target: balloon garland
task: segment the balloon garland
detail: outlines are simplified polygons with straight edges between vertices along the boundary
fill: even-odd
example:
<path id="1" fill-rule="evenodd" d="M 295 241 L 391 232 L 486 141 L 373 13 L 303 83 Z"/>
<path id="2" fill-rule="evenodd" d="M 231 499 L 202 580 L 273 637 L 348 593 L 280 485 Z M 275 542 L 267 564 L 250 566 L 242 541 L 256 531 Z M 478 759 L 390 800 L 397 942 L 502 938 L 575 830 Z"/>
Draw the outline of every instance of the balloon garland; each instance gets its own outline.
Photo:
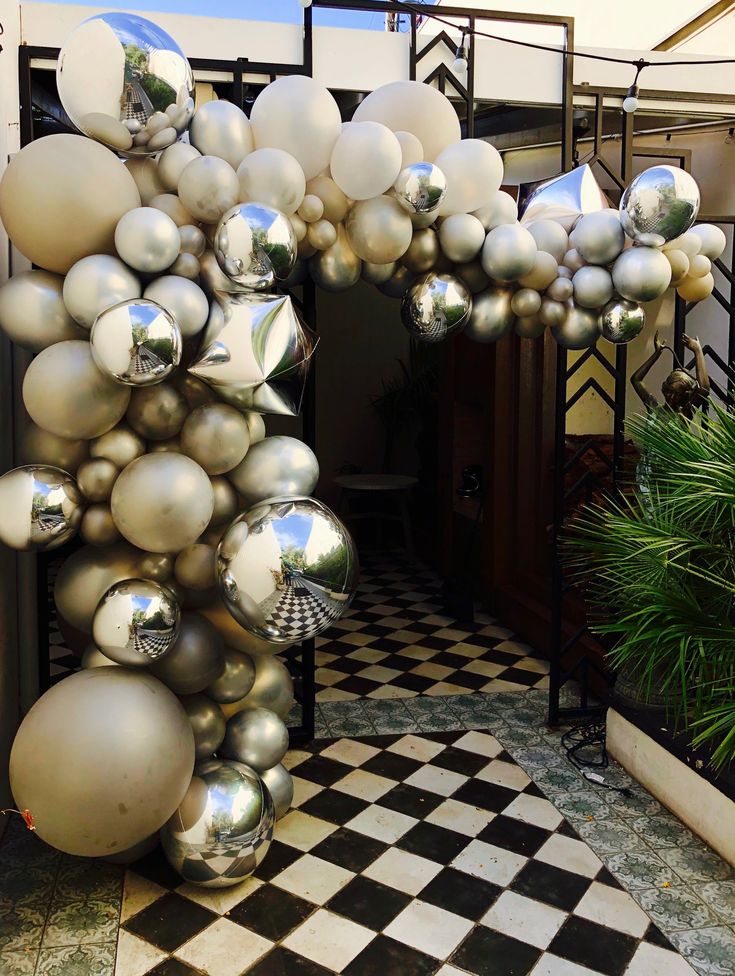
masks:
<path id="1" fill-rule="evenodd" d="M 195 109 L 193 75 L 184 54 L 166 32 L 139 16 L 121 13 L 92 16 L 76 29 L 61 50 L 56 74 L 60 99 L 79 133 L 41 137 L 14 156 L 0 183 L 0 217 L 15 246 L 36 266 L 0 286 L 0 325 L 12 340 L 35 355 L 22 384 L 29 422 L 22 451 L 29 463 L 0 477 L 0 541 L 17 549 L 50 550 L 79 534 L 86 545 L 63 561 L 54 594 L 61 625 L 83 654 L 82 669 L 43 695 L 22 722 L 11 753 L 10 780 L 18 807 L 44 840 L 71 854 L 132 860 L 160 840 L 171 863 L 190 882 L 212 886 L 236 884 L 252 872 L 268 851 L 274 820 L 289 810 L 294 784 L 281 762 L 289 745 L 285 719 L 293 699 L 292 679 L 275 654 L 325 629 L 345 612 L 356 589 L 356 550 L 343 524 L 312 495 L 320 472 L 313 451 L 295 438 L 266 435 L 263 414 L 297 414 L 316 341 L 282 291 L 311 277 L 323 290 L 344 291 L 362 278 L 401 302 L 401 319 L 411 335 L 433 343 L 461 330 L 477 342 L 493 342 L 512 329 L 530 339 L 550 329 L 558 344 L 579 350 L 599 339 L 626 343 L 644 327 L 644 304 L 673 286 L 690 302 L 712 292 L 711 262 L 724 251 L 724 235 L 714 226 L 693 227 L 700 199 L 692 177 L 668 166 L 654 167 L 633 180 L 616 212 L 586 169 L 547 182 L 530 195 L 519 223 L 516 202 L 501 190 L 503 163 L 493 145 L 461 136 L 457 115 L 444 94 L 420 82 L 396 81 L 369 94 L 346 125 L 328 89 L 304 75 L 283 77 L 263 88 L 248 117 L 230 102 L 214 101 Z"/>

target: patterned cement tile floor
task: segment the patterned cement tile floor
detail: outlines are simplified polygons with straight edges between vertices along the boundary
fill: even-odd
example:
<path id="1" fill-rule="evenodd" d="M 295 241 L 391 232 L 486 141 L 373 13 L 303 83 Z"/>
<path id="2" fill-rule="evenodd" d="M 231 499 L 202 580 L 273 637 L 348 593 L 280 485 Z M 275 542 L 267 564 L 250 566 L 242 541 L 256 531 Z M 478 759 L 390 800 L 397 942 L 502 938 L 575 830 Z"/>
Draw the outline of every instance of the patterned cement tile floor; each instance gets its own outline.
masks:
<path id="1" fill-rule="evenodd" d="M 5 976 L 144 976 L 185 976 L 203 972 L 212 976 L 321 976 L 338 972 L 350 976 L 463 976 L 692 976 L 730 976 L 735 970 L 735 873 L 618 767 L 609 770 L 609 782 L 630 787 L 632 798 L 595 787 L 566 762 L 558 734 L 545 728 L 543 691 L 409 699 L 401 702 L 326 702 L 321 707 L 321 740 L 287 758 L 296 780 L 295 808 L 277 827 L 277 838 L 256 876 L 238 888 L 216 892 L 182 885 L 155 854 L 125 873 L 118 867 L 57 855 L 13 820 L 0 846 L 0 972 Z"/>

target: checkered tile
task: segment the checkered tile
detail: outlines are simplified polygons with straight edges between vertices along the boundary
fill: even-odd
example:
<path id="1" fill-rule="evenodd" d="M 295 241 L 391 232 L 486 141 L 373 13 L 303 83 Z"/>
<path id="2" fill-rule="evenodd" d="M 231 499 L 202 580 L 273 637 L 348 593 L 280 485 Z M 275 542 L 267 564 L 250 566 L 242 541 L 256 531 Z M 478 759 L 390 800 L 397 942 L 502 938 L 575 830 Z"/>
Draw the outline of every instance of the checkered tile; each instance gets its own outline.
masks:
<path id="1" fill-rule="evenodd" d="M 342 605 L 328 596 L 324 590 L 307 580 L 301 578 L 297 580 L 289 580 L 270 598 L 258 605 L 266 618 L 267 623 L 275 626 L 287 636 L 297 639 L 299 635 L 304 633 L 304 628 L 310 629 L 316 626 L 323 626 L 325 622 L 337 619 L 342 611 Z"/>
<path id="2" fill-rule="evenodd" d="M 646 973 L 692 976 L 694 972 L 551 803 L 489 733 L 461 731 L 324 740 L 286 757 L 295 780 L 294 807 L 276 826 L 274 843 L 255 875 L 237 888 L 214 890 L 184 885 L 157 853 L 149 856 L 127 873 L 116 975 L 156 973 L 269 976 L 341 974 L 348 976 L 462 976 L 619 976 Z"/>

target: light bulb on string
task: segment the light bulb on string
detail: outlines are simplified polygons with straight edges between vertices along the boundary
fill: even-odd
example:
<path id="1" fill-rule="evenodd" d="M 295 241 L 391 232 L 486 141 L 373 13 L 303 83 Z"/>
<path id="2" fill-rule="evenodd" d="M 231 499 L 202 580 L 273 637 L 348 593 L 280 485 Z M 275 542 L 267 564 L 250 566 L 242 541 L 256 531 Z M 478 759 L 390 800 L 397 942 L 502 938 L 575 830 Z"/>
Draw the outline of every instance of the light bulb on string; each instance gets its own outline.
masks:
<path id="1" fill-rule="evenodd" d="M 304 9 L 305 9 L 311 6 L 312 2 L 312 0 L 298 0 L 299 5 Z"/>
<path id="2" fill-rule="evenodd" d="M 631 85 L 625 98 L 622 105 L 624 111 L 629 114 L 633 113 L 639 108 L 638 94 L 639 90 L 637 85 Z"/>
<path id="3" fill-rule="evenodd" d="M 468 70 L 468 59 L 467 36 L 467 32 L 463 30 L 461 40 L 457 48 L 456 55 L 452 65 L 452 70 L 455 75 L 459 77 L 465 76 Z"/>

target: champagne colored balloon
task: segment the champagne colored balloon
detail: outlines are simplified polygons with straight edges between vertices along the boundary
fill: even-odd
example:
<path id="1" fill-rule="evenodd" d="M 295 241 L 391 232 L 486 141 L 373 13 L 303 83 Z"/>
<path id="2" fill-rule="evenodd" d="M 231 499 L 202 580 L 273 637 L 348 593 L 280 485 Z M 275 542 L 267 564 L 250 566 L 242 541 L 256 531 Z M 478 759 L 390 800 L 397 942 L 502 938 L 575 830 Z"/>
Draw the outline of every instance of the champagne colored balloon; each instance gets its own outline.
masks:
<path id="1" fill-rule="evenodd" d="M 383 85 L 365 97 L 358 106 L 353 116 L 353 122 L 373 121 L 381 123 L 393 131 L 409 132 L 419 140 L 423 148 L 423 160 L 434 161 L 445 148 L 460 141 L 462 137 L 457 113 L 448 98 L 435 88 L 418 81 L 398 81 Z"/>
<path id="2" fill-rule="evenodd" d="M 671 249 L 663 252 L 671 267 L 672 271 L 671 285 L 675 287 L 679 285 L 686 277 L 689 271 L 690 258 L 684 252 L 677 249 Z"/>
<path id="3" fill-rule="evenodd" d="M 125 161 L 124 167 L 133 179 L 139 192 L 140 202 L 143 206 L 148 206 L 153 197 L 166 191 L 160 179 L 156 162 L 151 158 L 132 158 Z"/>
<path id="4" fill-rule="evenodd" d="M 254 151 L 244 158 L 236 170 L 240 188 L 239 202 L 255 202 L 272 207 L 287 215 L 294 214 L 301 204 L 306 192 L 306 181 L 300 164 L 291 154 L 280 149 L 270 148 L 262 148 Z"/>
<path id="5" fill-rule="evenodd" d="M 172 584 L 174 561 L 173 557 L 169 554 L 163 553 L 152 553 L 139 550 L 138 557 L 139 570 L 138 575 L 142 578 L 149 579 L 157 582 L 164 583 L 168 586 Z"/>
<path id="6" fill-rule="evenodd" d="M 509 289 L 490 287 L 485 291 L 475 296 L 473 300 L 471 313 L 464 333 L 474 341 L 482 343 L 493 343 L 509 332 L 513 324 L 515 317 L 511 305 L 512 293 Z"/>
<path id="7" fill-rule="evenodd" d="M 415 282 L 417 278 L 416 274 L 403 266 L 398 266 L 391 278 L 378 286 L 380 291 L 388 297 L 396 299 L 403 298 L 408 290 Z"/>
<path id="8" fill-rule="evenodd" d="M 165 381 L 152 386 L 133 390 L 127 414 L 127 421 L 135 431 L 148 440 L 166 440 L 178 435 L 189 412 L 185 397 L 171 384 Z"/>
<path id="9" fill-rule="evenodd" d="M 142 272 L 151 273 L 158 273 L 169 267 L 180 253 L 180 239 L 178 229 L 173 220 L 166 214 L 151 206 L 134 209 L 125 214 L 118 223 L 114 235 L 116 249 L 121 258 L 131 267 Z"/>
<path id="10" fill-rule="evenodd" d="M 148 444 L 148 453 L 172 453 L 179 454 L 183 453 L 181 449 L 180 437 L 173 437 L 165 440 L 153 441 Z"/>
<path id="11" fill-rule="evenodd" d="M 300 243 L 305 240 L 307 232 L 307 223 L 297 214 L 292 214 L 289 218 L 295 236 L 298 243 Z"/>
<path id="12" fill-rule="evenodd" d="M 187 417 L 181 432 L 181 442 L 182 452 L 195 460 L 210 475 L 223 474 L 238 466 L 246 454 L 250 444 L 248 423 L 245 417 L 233 407 L 222 403 L 209 403 L 198 407 Z"/>
<path id="13" fill-rule="evenodd" d="M 333 292 L 345 290 L 353 286 L 359 279 L 362 265 L 360 259 L 353 248 L 344 227 L 340 225 L 337 229 L 337 237 L 336 242 L 325 250 L 317 253 L 309 260 L 309 272 L 316 285 L 323 290 Z"/>
<path id="14" fill-rule="evenodd" d="M 209 620 L 216 628 L 225 643 L 229 646 L 251 656 L 254 660 L 262 656 L 270 656 L 284 653 L 289 645 L 278 644 L 264 640 L 246 630 L 238 624 L 217 595 L 211 603 L 201 608 L 199 612 Z M 240 706 L 234 706 L 233 712 Z M 224 708 L 225 714 L 229 714 Z"/>
<path id="15" fill-rule="evenodd" d="M 441 222 L 439 230 L 439 238 L 443 252 L 451 261 L 459 263 L 466 263 L 475 259 L 482 249 L 485 239 L 485 230 L 480 220 L 470 214 L 464 213 L 451 215 Z"/>
<path id="16" fill-rule="evenodd" d="M 297 255 L 297 262 L 305 263 L 310 258 L 318 253 L 315 247 L 313 247 L 306 237 L 302 241 L 298 242 Z"/>
<path id="17" fill-rule="evenodd" d="M 576 306 L 572 301 L 566 304 L 566 314 L 562 322 L 552 328 L 553 337 L 560 346 L 569 350 L 581 350 L 595 345 L 600 333 L 597 313 L 593 311 Z"/>
<path id="18" fill-rule="evenodd" d="M 464 264 L 460 264 L 455 267 L 455 273 L 467 286 L 473 295 L 477 294 L 485 290 L 490 284 L 490 279 L 484 271 L 480 260 L 475 260 Z"/>
<path id="19" fill-rule="evenodd" d="M 269 709 L 258 707 L 247 707 L 235 714 L 228 720 L 225 736 L 220 751 L 222 755 L 242 763 L 257 771 L 263 771 L 281 762 L 288 748 L 288 731 L 282 720 Z"/>
<path id="20" fill-rule="evenodd" d="M 231 483 L 223 476 L 216 476 L 209 479 L 212 487 L 214 504 L 212 516 L 210 520 L 210 526 L 216 526 L 230 521 L 236 513 L 238 508 L 237 494 Z"/>
<path id="21" fill-rule="evenodd" d="M 120 540 L 121 536 L 114 522 L 109 505 L 105 503 L 90 504 L 84 512 L 79 529 L 79 533 L 84 542 L 89 545 L 99 547 L 107 547 Z"/>
<path id="22" fill-rule="evenodd" d="M 241 463 L 228 473 L 228 478 L 250 507 L 269 497 L 310 495 L 315 489 L 319 475 L 319 465 L 314 452 L 303 442 L 295 438 L 283 435 L 274 435 L 266 438 L 251 446 Z"/>
<path id="23" fill-rule="evenodd" d="M 88 546 L 74 552 L 64 560 L 60 568 L 54 588 L 54 598 L 58 614 L 77 630 L 87 634 L 91 633 L 93 615 L 102 596 L 114 583 L 142 575 L 140 560 L 144 554 L 126 543 L 118 543 L 111 546 L 99 549 Z"/>
<path id="24" fill-rule="evenodd" d="M 243 707 L 261 707 L 270 710 L 284 720 L 294 702 L 293 681 L 287 667 L 279 658 L 271 654 L 253 656 L 255 678 L 249 693 L 237 706 L 237 710 Z M 233 706 L 228 705 L 224 710 L 226 715 Z"/>
<path id="25" fill-rule="evenodd" d="M 563 260 L 563 265 L 567 267 L 573 274 L 581 268 L 585 266 L 585 262 L 581 255 L 576 248 L 570 248 L 565 254 Z"/>
<path id="26" fill-rule="evenodd" d="M 195 694 L 201 692 L 221 675 L 224 669 L 224 647 L 221 638 L 212 624 L 198 613 L 185 611 L 182 615 L 179 634 L 173 646 L 165 656 L 151 665 L 150 673 L 155 675 L 177 694 L 182 695 Z"/>
<path id="27" fill-rule="evenodd" d="M 44 430 L 36 424 L 29 422 L 24 428 L 21 436 L 20 453 L 20 461 L 24 464 L 36 463 L 58 467 L 74 475 L 78 468 L 86 459 L 89 453 L 89 443 L 84 440 L 72 440 L 63 438 Z"/>
<path id="28" fill-rule="evenodd" d="M 689 302 L 697 302 L 706 299 L 711 294 L 714 289 L 714 279 L 713 274 L 709 273 L 701 277 L 686 277 L 681 284 L 677 287 L 677 291 L 680 297 Z"/>
<path id="29" fill-rule="evenodd" d="M 564 303 L 548 298 L 544 298 L 538 314 L 540 322 L 545 326 L 553 328 L 560 325 L 565 319 L 568 312 Z"/>
<path id="30" fill-rule="evenodd" d="M 62 298 L 62 288 L 64 280 L 61 276 L 42 270 L 30 270 L 16 274 L 0 286 L 0 326 L 12 341 L 31 352 L 36 353 L 60 341 L 85 338 L 85 334 L 69 313 Z"/>
<path id="31" fill-rule="evenodd" d="M 576 272 L 572 280 L 574 300 L 577 305 L 588 309 L 599 308 L 611 301 L 613 293 L 613 285 L 611 276 L 606 268 L 591 265 L 582 268 Z"/>
<path id="32" fill-rule="evenodd" d="M 712 268 L 712 263 L 708 257 L 700 253 L 691 258 L 689 262 L 689 268 L 688 272 L 689 276 L 695 278 L 702 277 L 710 273 Z"/>
<path id="33" fill-rule="evenodd" d="M 235 170 L 247 155 L 253 151 L 254 145 L 251 124 L 244 112 L 233 103 L 221 100 L 206 102 L 197 109 L 190 124 L 189 134 L 191 144 L 204 156 L 218 157 L 226 161 Z"/>
<path id="34" fill-rule="evenodd" d="M 483 246 L 481 260 L 484 269 L 491 279 L 500 282 L 512 282 L 528 275 L 534 268 L 538 252 L 536 242 L 528 230 L 518 224 L 498 226 L 489 232 Z"/>
<path id="35" fill-rule="evenodd" d="M 293 778 L 283 764 L 280 763 L 260 773 L 261 780 L 266 786 L 273 801 L 276 820 L 283 818 L 290 808 L 294 792 L 294 783 Z"/>
<path id="36" fill-rule="evenodd" d="M 209 523 L 213 510 L 214 500 L 210 481 L 201 467 L 188 457 L 178 454 L 158 453 L 143 456 L 134 461 L 123 470 L 116 481 L 111 496 L 111 507 L 114 520 L 122 535 L 133 544 L 147 551 L 163 553 L 179 552 L 196 541 Z"/>
<path id="37" fill-rule="evenodd" d="M 195 757 L 197 761 L 211 757 L 219 748 L 224 738 L 226 727 L 225 719 L 221 711 L 215 702 L 202 693 L 182 696 L 180 700 L 191 725 L 195 746 Z"/>
<path id="38" fill-rule="evenodd" d="M 266 434 L 264 418 L 261 414 L 254 411 L 244 411 L 243 414 L 247 422 L 250 441 L 251 445 L 263 440 Z"/>
<path id="39" fill-rule="evenodd" d="M 536 255 L 533 267 L 530 272 L 518 279 L 518 283 L 523 287 L 533 288 L 538 291 L 543 291 L 558 277 L 559 271 L 554 257 L 546 251 L 539 250 Z"/>
<path id="40" fill-rule="evenodd" d="M 341 116 L 338 105 L 328 90 L 313 79 L 302 75 L 289 75 L 278 79 L 265 87 L 257 97 L 252 108 L 250 119 L 256 148 L 278 148 L 290 153 L 301 165 L 306 179 L 310 180 L 320 174 L 328 167 L 332 151 L 342 129 Z"/>
<path id="41" fill-rule="evenodd" d="M 355 253 L 361 260 L 383 264 L 398 260 L 408 250 L 413 234 L 413 226 L 407 213 L 394 198 L 383 195 L 372 199 L 357 202 L 350 211 L 345 226 L 348 241 Z"/>
<path id="42" fill-rule="evenodd" d="M 553 256 L 557 264 L 562 262 L 565 254 L 569 248 L 569 240 L 566 230 L 556 221 L 548 219 L 540 219 L 531 222 L 525 226 L 534 239 L 540 252 L 545 252 Z"/>
<path id="43" fill-rule="evenodd" d="M 672 273 L 671 266 L 662 252 L 655 248 L 644 246 L 637 246 L 624 251 L 617 259 L 612 270 L 613 283 L 616 290 L 622 297 L 634 302 L 645 302 L 660 297 L 670 285 Z"/>
<path id="44" fill-rule="evenodd" d="M 209 249 L 204 252 L 199 260 L 200 264 L 200 285 L 211 300 L 217 292 L 238 293 L 247 290 L 226 276 L 220 267 L 214 252 Z M 216 302 L 210 308 L 210 314 L 222 314 Z"/>
<path id="45" fill-rule="evenodd" d="M 505 191 L 498 190 L 487 203 L 473 212 L 473 216 L 478 217 L 486 231 L 490 231 L 496 227 L 507 224 L 516 224 L 518 217 L 518 206 L 513 197 Z"/>
<path id="46" fill-rule="evenodd" d="M 320 197 L 315 194 L 306 194 L 303 199 L 298 209 L 297 215 L 306 223 L 311 223 L 321 219 L 324 214 L 324 204 Z"/>
<path id="47" fill-rule="evenodd" d="M 154 280 L 145 289 L 143 297 L 158 304 L 168 311 L 177 324 L 183 337 L 187 338 L 198 334 L 205 325 L 209 315 L 209 303 L 203 290 L 195 283 L 177 275 L 165 275 Z"/>
<path id="48" fill-rule="evenodd" d="M 514 314 L 519 317 L 526 317 L 535 316 L 539 310 L 541 305 L 541 297 L 538 292 L 532 289 L 524 288 L 518 290 L 513 296 L 511 302 L 511 308 Z"/>
<path id="49" fill-rule="evenodd" d="M 215 565 L 215 551 L 211 546 L 200 543 L 195 543 L 183 549 L 177 556 L 174 566 L 176 580 L 184 587 L 196 590 L 204 590 L 216 586 Z"/>
<path id="50" fill-rule="evenodd" d="M 145 452 L 145 443 L 142 437 L 125 424 L 120 424 L 101 436 L 91 441 L 89 451 L 91 457 L 100 457 L 110 459 L 120 470 L 136 458 L 142 456 Z"/>
<path id="51" fill-rule="evenodd" d="M 70 269 L 64 281 L 63 288 L 64 302 L 69 313 L 80 325 L 89 330 L 101 312 L 124 301 L 140 298 L 142 285 L 136 275 L 118 258 L 103 253 L 83 258 Z"/>
<path id="52" fill-rule="evenodd" d="M 515 324 L 515 332 L 520 338 L 535 339 L 539 338 L 544 334 L 546 327 L 537 314 L 536 315 L 526 316 L 517 318 Z"/>
<path id="53" fill-rule="evenodd" d="M 0 477 L 0 542 L 16 550 L 46 551 L 62 545 L 76 533 L 80 523 L 85 502 L 74 480 L 66 471 L 46 465 L 32 464 L 9 470 Z"/>
<path id="54" fill-rule="evenodd" d="M 205 251 L 207 242 L 204 234 L 200 228 L 192 224 L 179 227 L 181 254 L 190 254 L 198 259 Z"/>
<path id="55" fill-rule="evenodd" d="M 90 139 L 70 134 L 55 134 L 32 141 L 12 158 L 0 182 L 0 219 L 15 246 L 25 257 L 45 270 L 64 274 L 81 258 L 94 253 L 112 253 L 115 228 L 124 213 L 139 206 L 140 197 L 134 180 L 112 152 Z"/>
<path id="56" fill-rule="evenodd" d="M 547 297 L 556 302 L 565 302 L 573 297 L 574 287 L 572 279 L 564 277 L 560 277 L 555 279 L 547 289 L 546 292 Z"/>
<path id="57" fill-rule="evenodd" d="M 563 264 L 558 266 L 557 273 L 556 277 L 561 278 L 565 278 L 571 281 L 575 273 Z"/>
<path id="58" fill-rule="evenodd" d="M 100 457 L 89 459 L 81 464 L 77 472 L 77 484 L 84 495 L 89 502 L 100 502 L 107 501 L 110 497 L 113 485 L 119 474 L 119 468 L 109 459 Z"/>
<path id="59" fill-rule="evenodd" d="M 727 245 L 727 239 L 722 229 L 716 225 L 710 224 L 697 224 L 688 233 L 698 238 L 701 243 L 700 253 L 712 261 L 721 257 L 724 252 Z"/>
<path id="60" fill-rule="evenodd" d="M 201 155 L 198 149 L 189 143 L 177 142 L 164 150 L 158 159 L 158 177 L 163 190 L 170 192 L 176 192 L 181 174 L 188 163 Z"/>
<path id="61" fill-rule="evenodd" d="M 386 192 L 393 184 L 401 169 L 402 157 L 401 145 L 392 131 L 382 123 L 371 121 L 356 121 L 343 130 L 336 142 L 331 155 L 330 168 L 332 178 L 346 195 L 354 200 L 366 200 Z"/>
<path id="62" fill-rule="evenodd" d="M 168 270 L 171 275 L 191 280 L 197 283 L 201 270 L 199 260 L 193 255 L 182 250 L 182 251 Z"/>
<path id="63" fill-rule="evenodd" d="M 312 246 L 318 250 L 325 250 L 337 242 L 337 230 L 335 226 L 325 219 L 321 219 L 308 225 L 307 230 L 307 240 Z"/>
<path id="64" fill-rule="evenodd" d="M 255 663 L 249 655 L 230 647 L 224 647 L 225 667 L 223 673 L 205 689 L 206 693 L 212 700 L 221 704 L 226 704 L 241 701 L 251 690 L 255 680 L 256 672 Z"/>
<path id="65" fill-rule="evenodd" d="M 181 801 L 189 785 L 194 761 L 193 735 L 187 716 L 175 696 L 151 675 L 122 668 L 97 667 L 71 675 L 44 694 L 26 716 L 15 739 L 10 758 L 10 778 L 13 794 L 20 807 L 31 810 L 38 835 L 53 847 L 75 856 L 102 857 L 133 846 L 161 827 Z M 129 734 L 132 720 L 136 734 Z"/>
<path id="66" fill-rule="evenodd" d="M 397 266 L 395 262 L 391 262 L 386 264 L 376 264 L 368 262 L 363 262 L 361 272 L 361 277 L 369 283 L 377 286 L 387 282 L 395 272 Z"/>
<path id="67" fill-rule="evenodd" d="M 401 258 L 401 262 L 407 269 L 418 274 L 427 272 L 433 268 L 439 256 L 439 238 L 436 232 L 430 228 L 415 231 L 408 248 Z M 383 265 L 379 267 L 391 267 L 391 265 Z"/>
<path id="68" fill-rule="evenodd" d="M 166 193 L 155 196 L 150 202 L 150 206 L 168 215 L 178 227 L 193 225 L 193 217 L 181 202 L 178 196 L 172 193 Z"/>
<path id="69" fill-rule="evenodd" d="M 81 669 L 87 669 L 91 668 L 113 666 L 118 667 L 117 663 L 106 657 L 95 645 L 90 643 L 85 649 L 82 655 L 81 664 Z"/>
<path id="70" fill-rule="evenodd" d="M 23 401 L 32 420 L 41 427 L 56 435 L 70 439 L 85 439 L 97 437 L 109 430 L 120 420 L 129 404 L 130 389 L 107 378 L 95 365 L 89 343 L 81 340 L 68 340 L 55 344 L 40 352 L 29 366 L 23 381 Z"/>
<path id="71" fill-rule="evenodd" d="M 665 252 L 671 249 L 681 250 L 690 258 L 702 251 L 703 239 L 699 235 L 694 233 L 692 229 L 680 236 L 664 244 L 662 250 Z"/>
<path id="72" fill-rule="evenodd" d="M 306 194 L 317 197 L 321 200 L 323 207 L 323 218 L 336 225 L 344 220 L 349 210 L 349 202 L 347 197 L 337 185 L 333 179 L 327 176 L 321 175 L 309 181 L 306 185 Z"/>
<path id="73" fill-rule="evenodd" d="M 447 192 L 438 209 L 438 214 L 442 216 L 458 213 L 469 213 L 492 202 L 494 195 L 499 189 L 503 175 L 503 164 L 499 153 L 491 144 L 479 139 L 464 139 L 446 148 L 436 157 L 435 162 L 445 175 L 447 182 Z"/>
<path id="74" fill-rule="evenodd" d="M 212 155 L 206 155 L 193 160 L 186 166 L 179 179 L 178 194 L 183 204 L 196 220 L 203 221 L 209 224 L 216 224 L 227 211 L 237 204 L 240 193 L 240 188 L 237 174 L 231 165 L 223 159 Z"/>
<path id="75" fill-rule="evenodd" d="M 584 215 L 579 219 L 574 228 L 574 242 L 573 246 L 587 263 L 595 265 L 608 265 L 616 259 L 623 249 L 625 242 L 625 234 L 621 225 L 619 215 L 613 211 L 600 211 Z"/>
<path id="76" fill-rule="evenodd" d="M 409 132 L 400 130 L 394 133 L 400 145 L 402 154 L 401 170 L 413 164 L 423 161 L 425 157 L 424 149 L 420 140 L 413 134 Z"/>
<path id="77" fill-rule="evenodd" d="M 109 863 L 125 865 L 131 865 L 156 850 L 159 845 L 159 834 L 156 832 L 149 837 L 130 847 L 125 850 L 113 855 L 107 855 L 102 859 Z"/>

